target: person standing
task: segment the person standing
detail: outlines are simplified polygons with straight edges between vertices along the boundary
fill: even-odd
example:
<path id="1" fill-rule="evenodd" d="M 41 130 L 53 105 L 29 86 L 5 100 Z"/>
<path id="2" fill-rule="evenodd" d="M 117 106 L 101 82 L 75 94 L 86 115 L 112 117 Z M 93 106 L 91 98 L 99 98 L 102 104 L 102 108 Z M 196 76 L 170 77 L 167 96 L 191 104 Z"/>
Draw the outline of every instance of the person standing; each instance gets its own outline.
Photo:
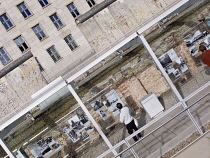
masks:
<path id="1" fill-rule="evenodd" d="M 131 134 L 135 131 L 133 130 L 137 131 L 138 129 L 136 125 L 135 124 L 134 119 L 131 115 L 130 113 L 130 109 L 127 107 L 123 107 L 121 103 L 117 103 L 117 107 L 120 111 L 120 122 L 125 124 L 127 129 L 128 133 Z M 136 134 L 138 135 L 138 137 L 136 136 L 133 137 L 134 141 L 138 141 L 138 139 L 142 137 L 141 133 Z"/>
<path id="2" fill-rule="evenodd" d="M 199 48 L 200 51 L 202 52 L 201 57 L 202 62 L 208 66 L 209 68 L 210 66 L 210 50 L 206 50 L 208 49 L 203 45 L 200 45 Z"/>

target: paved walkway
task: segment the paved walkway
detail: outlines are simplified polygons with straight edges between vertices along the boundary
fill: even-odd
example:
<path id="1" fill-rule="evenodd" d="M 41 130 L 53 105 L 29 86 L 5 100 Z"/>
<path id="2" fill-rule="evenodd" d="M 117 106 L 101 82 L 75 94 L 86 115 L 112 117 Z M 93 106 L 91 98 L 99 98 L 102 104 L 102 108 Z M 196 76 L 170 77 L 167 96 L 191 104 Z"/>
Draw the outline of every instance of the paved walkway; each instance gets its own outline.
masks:
<path id="1" fill-rule="evenodd" d="M 176 158 L 210 158 L 210 132 L 209 132 L 200 139 L 194 143 L 190 146 L 175 157 Z"/>

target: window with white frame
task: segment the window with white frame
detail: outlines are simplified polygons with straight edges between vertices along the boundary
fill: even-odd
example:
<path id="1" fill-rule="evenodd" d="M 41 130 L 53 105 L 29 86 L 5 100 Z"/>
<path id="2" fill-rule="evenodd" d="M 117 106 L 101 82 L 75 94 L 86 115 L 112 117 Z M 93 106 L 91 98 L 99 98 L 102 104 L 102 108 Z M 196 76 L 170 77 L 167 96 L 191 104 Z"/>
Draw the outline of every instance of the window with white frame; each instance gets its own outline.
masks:
<path id="1" fill-rule="evenodd" d="M 40 4 L 42 7 L 46 7 L 48 4 L 49 6 L 49 4 L 48 0 L 38 0 Z"/>
<path id="2" fill-rule="evenodd" d="M 96 4 L 94 0 L 86 0 L 86 1 L 90 7 L 92 7 Z"/>
<path id="3" fill-rule="evenodd" d="M 76 49 L 78 46 L 74 39 L 73 39 L 71 34 L 70 34 L 64 38 L 65 41 L 70 48 L 72 50 Z"/>
<path id="4" fill-rule="evenodd" d="M 60 29 L 64 26 L 57 14 L 58 13 L 54 13 L 54 14 L 50 16 L 51 21 L 53 22 L 57 29 Z"/>
<path id="5" fill-rule="evenodd" d="M 0 49 L 0 59 L 3 65 L 4 65 L 8 64 L 11 60 L 10 56 L 7 54 L 3 47 L 1 48 Z"/>
<path id="6" fill-rule="evenodd" d="M 71 4 L 67 5 L 67 7 L 74 18 L 75 18 L 80 15 L 77 9 L 73 3 L 69 3 Z"/>
<path id="7" fill-rule="evenodd" d="M 33 27 L 32 28 L 32 29 L 40 41 L 41 41 L 47 37 L 43 30 L 39 24 L 38 24 Z"/>
<path id="8" fill-rule="evenodd" d="M 13 26 L 14 28 L 14 25 L 9 18 L 5 12 L 4 14 L 0 16 L 1 23 L 2 23 L 6 30 L 8 30 L 12 28 Z"/>
<path id="9" fill-rule="evenodd" d="M 27 18 L 31 16 L 32 14 L 28 8 L 23 1 L 21 4 L 17 5 L 17 7 L 25 19 L 26 18 Z"/>
<path id="10" fill-rule="evenodd" d="M 53 60 L 55 62 L 56 62 L 61 59 L 61 58 L 58 52 L 55 48 L 55 46 L 51 46 L 51 47 L 47 49 L 47 51 Z"/>
<path id="11" fill-rule="evenodd" d="M 29 46 L 28 45 L 22 36 L 20 36 L 16 38 L 15 37 L 14 41 L 21 51 L 21 52 L 25 52 L 25 51 L 29 50 Z"/>

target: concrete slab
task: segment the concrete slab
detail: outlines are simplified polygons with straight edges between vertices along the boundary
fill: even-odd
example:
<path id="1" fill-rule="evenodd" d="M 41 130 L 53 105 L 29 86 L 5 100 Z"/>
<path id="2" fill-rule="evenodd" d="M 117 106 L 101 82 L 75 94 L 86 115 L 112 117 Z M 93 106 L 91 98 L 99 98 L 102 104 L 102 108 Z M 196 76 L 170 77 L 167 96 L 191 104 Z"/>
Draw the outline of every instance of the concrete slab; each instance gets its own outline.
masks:
<path id="1" fill-rule="evenodd" d="M 155 136 L 159 139 L 162 144 L 162 145 L 174 138 L 176 135 L 167 129 L 168 128 L 163 127 L 161 128 L 152 134 Z"/>
<path id="2" fill-rule="evenodd" d="M 189 127 L 185 124 L 186 123 L 182 121 L 177 119 L 175 119 L 169 122 L 169 123 L 164 126 L 166 128 L 173 132 L 174 134 L 178 135 L 182 132 L 187 128 Z"/>
<path id="3" fill-rule="evenodd" d="M 198 158 L 200 157 L 205 158 L 209 158 L 210 156 L 210 133 L 209 131 L 206 135 L 194 143 L 190 146 L 175 157 L 176 158 L 189 158 L 187 157 L 194 158 Z"/>

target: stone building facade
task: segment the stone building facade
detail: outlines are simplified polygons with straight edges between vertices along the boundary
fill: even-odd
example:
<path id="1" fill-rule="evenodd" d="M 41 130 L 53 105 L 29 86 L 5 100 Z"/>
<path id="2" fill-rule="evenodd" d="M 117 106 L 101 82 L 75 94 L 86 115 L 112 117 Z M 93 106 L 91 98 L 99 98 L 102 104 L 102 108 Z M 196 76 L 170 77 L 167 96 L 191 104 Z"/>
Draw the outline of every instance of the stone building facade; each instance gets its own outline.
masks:
<path id="1" fill-rule="evenodd" d="M 56 78 L 64 75 L 69 71 L 76 67 L 91 56 L 102 51 L 132 30 L 168 5 L 174 1 L 172 0 L 95 0 L 37 0 L 33 1 L 29 0 L 9 0 L 5 1 L 1 1 L 0 8 L 0 15 L 1 21 L 0 30 L 0 43 L 1 55 L 0 72 L 1 76 L 0 83 L 0 104 L 1 112 L 0 117 L 1 119 L 8 115 L 10 111 L 22 106 L 30 100 L 30 96 Z M 28 53 L 32 55 L 24 57 Z"/>

